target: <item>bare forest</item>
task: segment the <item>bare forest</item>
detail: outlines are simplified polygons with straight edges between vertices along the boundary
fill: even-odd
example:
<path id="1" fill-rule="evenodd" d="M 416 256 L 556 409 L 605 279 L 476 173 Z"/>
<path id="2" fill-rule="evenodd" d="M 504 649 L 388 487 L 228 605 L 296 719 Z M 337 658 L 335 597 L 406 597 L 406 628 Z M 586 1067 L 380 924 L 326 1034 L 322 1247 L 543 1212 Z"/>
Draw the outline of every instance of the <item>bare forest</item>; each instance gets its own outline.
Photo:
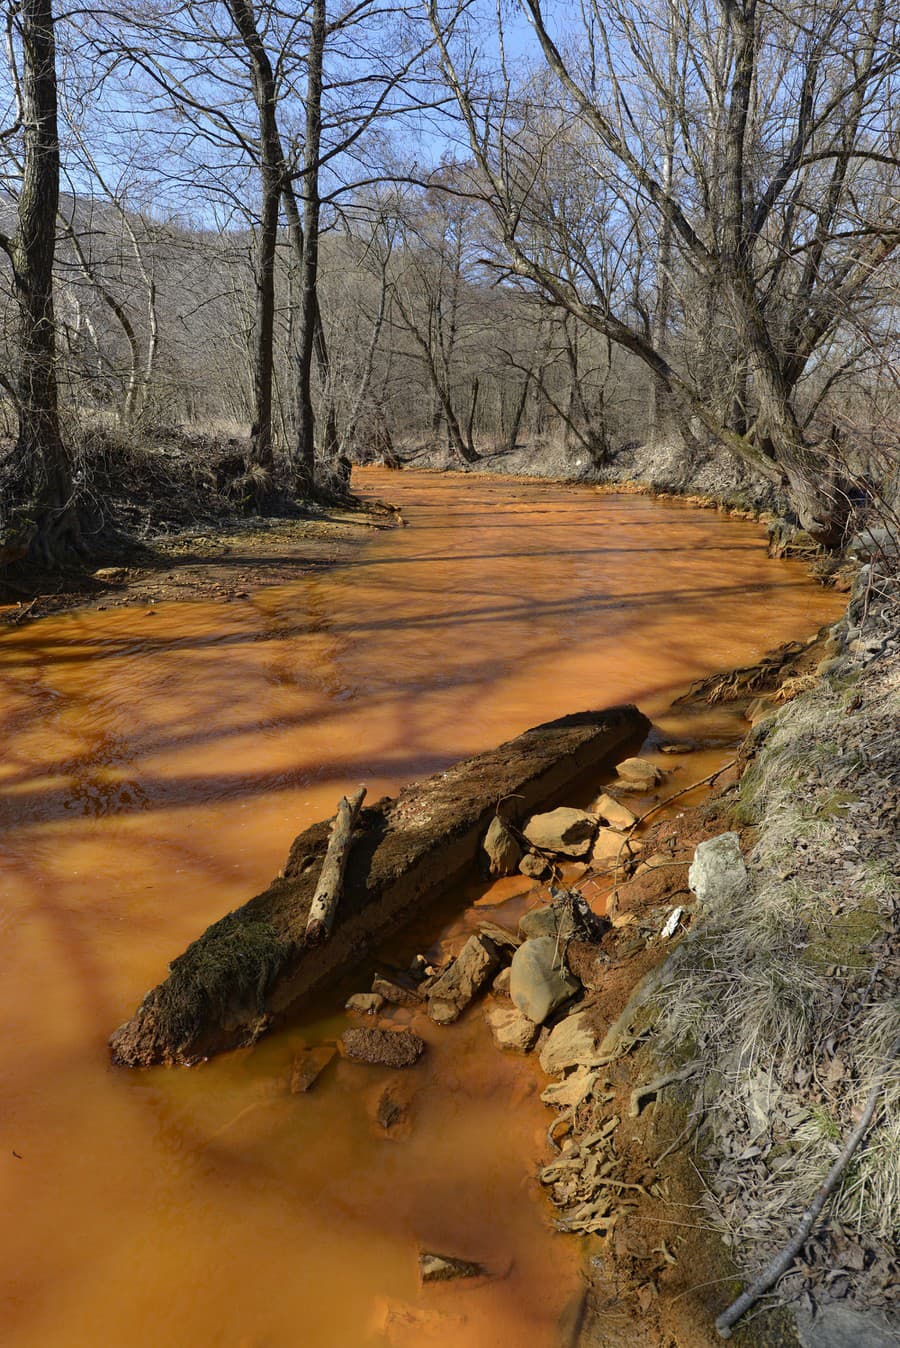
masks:
<path id="1" fill-rule="evenodd" d="M 802 526 L 828 547 L 839 541 L 850 505 L 864 498 L 895 509 L 897 436 L 898 18 L 890 6 L 847 0 L 607 3 L 437 3 L 160 0 L 54 14 L 52 0 L 7 5 L 2 133 L 2 318 L 3 558 L 57 563 L 90 554 L 98 538 L 118 526 L 114 483 L 138 464 L 151 485 L 202 452 L 207 476 L 235 509 L 264 512 L 345 490 L 349 463 L 376 459 L 394 465 L 436 451 L 461 468 L 522 445 L 535 457 L 561 445 L 580 471 L 603 473 L 625 446 L 648 441 L 695 453 L 715 444 L 781 493 Z"/>

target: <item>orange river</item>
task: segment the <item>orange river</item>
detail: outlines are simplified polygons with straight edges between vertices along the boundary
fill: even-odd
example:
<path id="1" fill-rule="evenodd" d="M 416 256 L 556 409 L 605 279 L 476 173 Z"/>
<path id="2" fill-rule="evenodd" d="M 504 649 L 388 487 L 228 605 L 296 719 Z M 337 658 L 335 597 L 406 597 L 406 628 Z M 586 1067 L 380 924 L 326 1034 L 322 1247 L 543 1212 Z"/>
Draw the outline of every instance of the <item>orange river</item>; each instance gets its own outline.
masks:
<path id="1" fill-rule="evenodd" d="M 386 1071 L 337 1060 L 307 1095 L 286 1088 L 297 1047 L 335 1038 L 347 1024 L 343 994 L 364 988 L 372 966 L 258 1046 L 192 1069 L 133 1072 L 109 1067 L 105 1040 L 193 936 L 269 883 L 299 829 L 332 812 L 340 792 L 365 781 L 371 799 L 552 716 L 632 700 L 671 731 L 684 728 L 667 704 L 693 677 L 750 660 L 837 617 L 841 599 L 814 586 L 798 563 L 767 560 L 761 528 L 680 504 L 548 484 L 372 471 L 357 475 L 360 490 L 400 503 L 409 528 L 373 535 L 347 563 L 226 605 L 198 602 L 69 614 L 6 632 L 0 639 L 2 667 L 0 1077 L 0 1181 L 3 1198 L 0 1331 L 2 1348 L 289 1348 L 343 1348 L 437 1342 L 444 1348 L 547 1348 L 579 1283 L 577 1239 L 556 1234 L 535 1180 L 550 1114 L 537 1098 L 545 1083 L 537 1063 L 497 1053 L 477 1008 L 453 1028 L 426 1027 L 430 1052 L 406 1077 L 413 1092 L 409 1125 L 388 1137 L 372 1117 Z M 474 910 L 514 922 L 524 884 L 515 880 L 458 894 L 392 942 L 391 959 L 458 945 Z M 495 1276 L 477 1285 L 417 1286 L 418 1247 L 483 1261 Z M 702 728 L 714 737 L 737 733 L 732 713 L 711 711 Z M 694 780 L 728 753 L 684 756 Z"/>

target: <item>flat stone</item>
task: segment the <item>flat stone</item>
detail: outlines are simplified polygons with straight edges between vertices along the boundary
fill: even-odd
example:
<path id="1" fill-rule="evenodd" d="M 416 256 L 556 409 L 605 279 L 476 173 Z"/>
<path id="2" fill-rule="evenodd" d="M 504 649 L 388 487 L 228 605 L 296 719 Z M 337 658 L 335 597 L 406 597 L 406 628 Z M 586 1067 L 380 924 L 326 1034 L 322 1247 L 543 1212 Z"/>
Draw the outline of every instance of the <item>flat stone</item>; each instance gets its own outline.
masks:
<path id="1" fill-rule="evenodd" d="M 385 997 L 374 991 L 369 993 L 361 993 L 351 996 L 345 1004 L 345 1010 L 355 1013 L 373 1015 L 379 1013 L 385 1004 Z"/>
<path id="2" fill-rule="evenodd" d="M 379 995 L 384 1001 L 393 1005 L 408 1007 L 418 1007 L 422 1005 L 422 998 L 416 990 L 406 987 L 392 979 L 377 974 L 373 980 L 372 989 L 373 994 Z"/>
<path id="3" fill-rule="evenodd" d="M 539 1026 L 560 1006 L 579 990 L 580 984 L 565 966 L 561 943 L 550 935 L 527 940 L 515 954 L 511 966 L 510 997 L 517 1008 Z"/>
<path id="4" fill-rule="evenodd" d="M 496 1044 L 498 1048 L 523 1053 L 529 1052 L 535 1044 L 539 1031 L 539 1026 L 531 1020 L 516 1007 L 487 1007 L 484 1014 Z"/>
<path id="5" fill-rule="evenodd" d="M 881 1313 L 873 1311 L 861 1311 L 836 1303 L 818 1306 L 814 1315 L 799 1309 L 795 1312 L 799 1337 L 803 1348 L 896 1348 L 900 1339 L 900 1320 L 895 1316 L 890 1321 Z"/>
<path id="6" fill-rule="evenodd" d="M 492 877 L 503 877 L 516 873 L 523 854 L 522 845 L 503 819 L 495 815 L 488 828 L 482 845 L 489 861 L 489 872 Z"/>
<path id="7" fill-rule="evenodd" d="M 497 949 L 501 956 L 510 959 L 521 943 L 521 938 L 498 924 L 491 922 L 480 922 L 478 932 L 489 939 Z"/>
<path id="8" fill-rule="evenodd" d="M 620 866 L 625 866 L 632 857 L 632 849 L 627 840 L 625 833 L 608 827 L 601 827 L 596 836 L 590 858 L 592 866 L 599 867 L 612 867 L 618 861 Z"/>
<path id="9" fill-rule="evenodd" d="M 120 583 L 127 579 L 128 573 L 127 568 L 120 566 L 100 567 L 92 573 L 92 578 L 103 583 L 113 584 Z"/>
<path id="10" fill-rule="evenodd" d="M 519 864 L 519 872 L 531 879 L 542 880 L 550 873 L 550 866 L 545 858 L 534 852 L 528 851 L 522 858 Z"/>
<path id="11" fill-rule="evenodd" d="M 359 1028 L 346 1031 L 339 1041 L 345 1056 L 353 1061 L 396 1068 L 403 1068 L 413 1065 L 425 1050 L 425 1042 L 409 1030 L 390 1030 L 375 1028 Z"/>
<path id="12" fill-rule="evenodd" d="M 650 790 L 662 781 L 663 777 L 661 770 L 647 760 L 636 757 L 631 757 L 616 765 L 616 772 L 623 782 L 631 784 L 643 790 Z"/>
<path id="13" fill-rule="evenodd" d="M 579 859 L 587 855 L 598 825 L 597 818 L 588 812 L 568 807 L 560 807 L 547 813 L 533 815 L 524 826 L 524 835 L 532 845 L 552 853 Z"/>
<path id="14" fill-rule="evenodd" d="M 427 991 L 429 1016 L 438 1024 L 449 1024 L 456 1020 L 498 970 L 500 962 L 499 953 L 491 940 L 479 935 L 473 935 L 467 941 L 459 955 L 447 970 L 430 984 Z"/>
<path id="15" fill-rule="evenodd" d="M 733 832 L 727 832 L 699 844 L 695 850 L 694 857 L 688 872 L 688 885 L 697 898 L 700 908 L 706 912 L 720 911 L 742 897 L 747 891 L 749 884 L 749 875 L 740 848 L 738 835 Z"/>
<path id="16" fill-rule="evenodd" d="M 338 1053 L 336 1047 L 323 1045 L 306 1049 L 294 1056 L 292 1064 L 290 1084 L 290 1092 L 294 1094 L 307 1092 Z"/>
<path id="17" fill-rule="evenodd" d="M 561 1081 L 551 1083 L 541 1094 L 541 1101 L 558 1109 L 576 1106 L 585 1099 L 592 1086 L 596 1076 L 596 1070 L 586 1066 L 582 1066 Z"/>
<path id="18" fill-rule="evenodd" d="M 540 1062 L 543 1069 L 548 1075 L 554 1075 L 573 1067 L 592 1065 L 598 1057 L 602 1036 L 593 1023 L 594 1016 L 592 1008 L 584 1008 L 571 1014 L 554 1027 L 540 1052 Z"/>
<path id="19" fill-rule="evenodd" d="M 422 1282 L 426 1283 L 484 1276 L 486 1270 L 478 1263 L 432 1252 L 422 1251 L 419 1255 L 419 1271 Z"/>
<path id="20" fill-rule="evenodd" d="M 629 829 L 636 821 L 637 816 L 626 806 L 605 792 L 600 795 L 593 804 L 592 809 L 600 818 L 613 828 L 625 830 Z"/>

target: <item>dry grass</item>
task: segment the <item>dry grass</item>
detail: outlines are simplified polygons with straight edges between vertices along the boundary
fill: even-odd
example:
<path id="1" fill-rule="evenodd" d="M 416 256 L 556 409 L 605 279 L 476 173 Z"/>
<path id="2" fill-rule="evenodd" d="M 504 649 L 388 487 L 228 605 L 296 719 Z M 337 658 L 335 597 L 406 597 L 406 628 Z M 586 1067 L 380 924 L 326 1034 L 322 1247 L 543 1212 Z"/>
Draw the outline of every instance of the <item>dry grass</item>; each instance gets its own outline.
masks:
<path id="1" fill-rule="evenodd" d="M 900 905 L 900 846 L 896 829 L 900 796 L 900 645 L 895 612 L 891 605 L 870 619 L 856 652 L 829 680 L 797 694 L 766 726 L 762 747 L 742 782 L 739 816 L 756 829 L 757 842 L 747 858 L 753 886 L 729 912 L 706 920 L 670 961 L 671 975 L 659 997 L 658 1039 L 662 1054 L 692 1053 L 705 1062 L 712 1088 L 705 1143 L 711 1213 L 749 1272 L 758 1268 L 788 1238 L 859 1116 L 860 1105 L 900 1042 L 900 941 L 894 933 Z M 858 1305 L 890 1302 L 897 1295 L 890 1243 L 900 1237 L 900 1064 L 888 1070 L 874 1127 L 849 1170 L 803 1266 L 784 1280 L 781 1291 L 786 1300 L 813 1286 L 818 1297 L 846 1297 Z M 828 1271 L 850 1232 L 857 1246 L 845 1276 Z"/>

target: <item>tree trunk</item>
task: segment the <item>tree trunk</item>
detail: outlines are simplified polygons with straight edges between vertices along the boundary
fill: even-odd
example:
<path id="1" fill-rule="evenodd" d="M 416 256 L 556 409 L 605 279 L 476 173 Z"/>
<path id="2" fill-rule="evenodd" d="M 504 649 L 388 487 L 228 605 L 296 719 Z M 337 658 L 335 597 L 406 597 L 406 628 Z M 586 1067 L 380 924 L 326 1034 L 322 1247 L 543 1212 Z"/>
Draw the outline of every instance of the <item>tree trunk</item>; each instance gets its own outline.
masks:
<path id="1" fill-rule="evenodd" d="M 31 521 L 22 536 L 36 559 L 56 565 L 81 548 L 78 515 L 74 505 L 72 468 L 59 425 L 53 294 L 53 271 L 59 191 L 59 156 L 54 32 L 51 0 L 24 0 L 19 9 L 23 51 L 22 94 L 24 136 L 22 185 L 18 205 L 17 238 L 2 241 L 12 260 L 18 313 L 19 366 L 17 383 L 18 429 L 14 492 Z"/>
<path id="2" fill-rule="evenodd" d="M 513 416 L 506 439 L 506 448 L 508 452 L 513 452 L 516 447 L 518 435 L 527 402 L 530 385 L 530 377 L 526 376 L 522 383 L 517 401 L 513 412 Z"/>
<path id="3" fill-rule="evenodd" d="M 276 118 L 277 94 L 274 75 L 267 51 L 257 30 L 250 0 L 227 0 L 230 14 L 249 56 L 254 100 L 258 112 L 261 207 L 257 243 L 253 386 L 254 409 L 251 430 L 251 460 L 265 475 L 256 499 L 267 494 L 274 466 L 272 420 L 274 364 L 275 264 L 281 184 L 284 169 Z"/>
<path id="4" fill-rule="evenodd" d="M 663 133 L 662 183 L 665 199 L 661 214 L 657 254 L 657 289 L 653 328 L 653 338 L 657 351 L 668 357 L 672 301 L 671 273 L 673 248 L 673 223 L 669 200 L 673 186 L 676 123 L 675 104 L 675 88 L 678 77 L 678 51 L 674 7 L 670 4 L 668 8 L 668 95 Z M 650 374 L 650 430 L 652 441 L 664 444 L 677 435 L 677 418 L 675 401 L 670 388 L 658 375 Z"/>
<path id="5" fill-rule="evenodd" d="M 303 491 L 313 492 L 315 484 L 315 420 L 312 399 L 312 368 L 318 312 L 317 288 L 320 205 L 318 175 L 321 135 L 321 106 L 326 23 L 325 0 L 314 0 L 308 57 L 305 135 L 302 179 L 303 223 L 303 257 L 301 266 L 299 328 L 296 355 L 296 455 L 298 484 Z"/>

